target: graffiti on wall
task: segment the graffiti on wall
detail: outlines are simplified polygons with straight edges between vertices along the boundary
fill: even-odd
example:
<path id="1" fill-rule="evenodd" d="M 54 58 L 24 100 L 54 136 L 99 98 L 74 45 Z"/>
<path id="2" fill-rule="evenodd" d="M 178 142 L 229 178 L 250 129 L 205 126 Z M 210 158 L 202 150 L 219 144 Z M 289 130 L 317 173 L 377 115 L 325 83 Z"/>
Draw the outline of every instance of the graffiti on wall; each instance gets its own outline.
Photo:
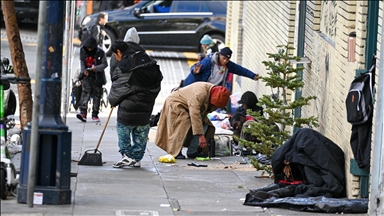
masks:
<path id="1" fill-rule="evenodd" d="M 324 134 L 328 128 L 325 126 L 329 125 L 330 117 L 330 110 L 329 101 L 331 100 L 329 92 L 330 86 L 330 74 L 332 59 L 331 50 L 332 46 L 326 41 L 321 39 L 321 37 L 316 37 L 314 41 L 313 48 L 314 56 L 316 56 L 316 61 L 312 61 L 312 68 L 305 74 L 305 78 L 304 80 L 306 88 L 303 91 L 303 95 L 307 96 L 310 95 L 316 95 L 317 97 L 316 101 L 312 103 L 307 109 L 308 109 L 304 116 L 316 114 L 318 118 L 319 127 L 316 129 L 320 132 Z"/>
<path id="2" fill-rule="evenodd" d="M 335 0 L 324 0 L 323 2 L 322 0 L 321 12 L 320 31 L 328 37 L 334 41 L 335 39 L 336 34 L 337 14 L 337 1 Z"/>

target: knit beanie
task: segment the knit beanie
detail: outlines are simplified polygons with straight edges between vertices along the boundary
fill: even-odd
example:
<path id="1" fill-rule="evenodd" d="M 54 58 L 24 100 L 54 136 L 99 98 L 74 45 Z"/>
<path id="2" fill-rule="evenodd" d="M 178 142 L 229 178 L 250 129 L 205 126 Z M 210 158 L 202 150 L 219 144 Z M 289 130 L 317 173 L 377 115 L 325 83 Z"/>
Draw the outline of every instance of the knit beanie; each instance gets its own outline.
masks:
<path id="1" fill-rule="evenodd" d="M 220 50 L 220 54 L 228 58 L 231 58 L 232 52 L 230 48 L 229 47 L 225 47 Z"/>
<path id="2" fill-rule="evenodd" d="M 200 40 L 200 44 L 210 44 L 212 42 L 212 38 L 208 35 L 204 35 L 202 39 Z"/>
<path id="3" fill-rule="evenodd" d="M 211 89 L 210 94 L 210 104 L 211 104 L 219 108 L 225 108 L 228 102 L 230 94 L 229 90 L 222 86 L 215 86 Z"/>

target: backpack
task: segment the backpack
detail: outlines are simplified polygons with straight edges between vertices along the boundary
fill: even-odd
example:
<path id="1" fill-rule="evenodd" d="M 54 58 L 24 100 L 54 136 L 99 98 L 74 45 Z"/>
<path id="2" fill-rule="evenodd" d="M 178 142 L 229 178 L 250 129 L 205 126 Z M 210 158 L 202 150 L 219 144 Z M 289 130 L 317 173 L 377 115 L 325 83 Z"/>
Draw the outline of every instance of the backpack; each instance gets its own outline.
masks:
<path id="1" fill-rule="evenodd" d="M 376 65 L 374 60 L 370 69 L 366 72 L 361 74 L 354 79 L 351 84 L 345 101 L 347 113 L 347 121 L 353 125 L 358 125 L 367 122 L 373 113 L 374 93 L 373 89 L 374 87 L 374 72 Z"/>
<path id="2" fill-rule="evenodd" d="M 130 68 L 129 71 L 132 71 L 138 68 L 151 66 L 152 65 L 156 63 L 156 61 L 155 60 L 150 58 L 148 54 L 144 51 L 137 51 L 133 53 L 131 53 L 128 57 L 128 68 Z"/>
<path id="3" fill-rule="evenodd" d="M 97 25 L 93 25 L 88 28 L 83 28 L 82 31 L 79 31 L 79 39 L 80 39 L 82 44 L 84 44 L 85 41 L 90 37 L 91 37 L 92 33 L 93 26 L 94 27 Z"/>
<path id="4" fill-rule="evenodd" d="M 161 111 L 159 112 L 155 115 L 152 114 L 150 117 L 150 119 L 149 123 L 150 127 L 154 127 L 158 125 L 158 122 L 160 117 Z"/>

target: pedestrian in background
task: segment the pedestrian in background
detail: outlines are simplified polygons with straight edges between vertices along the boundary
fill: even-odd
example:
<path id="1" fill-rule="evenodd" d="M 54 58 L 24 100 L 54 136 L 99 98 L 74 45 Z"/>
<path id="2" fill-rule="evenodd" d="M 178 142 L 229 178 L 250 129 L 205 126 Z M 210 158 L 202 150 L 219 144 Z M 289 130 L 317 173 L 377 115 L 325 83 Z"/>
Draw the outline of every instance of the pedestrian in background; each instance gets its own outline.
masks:
<path id="1" fill-rule="evenodd" d="M 188 147 L 187 154 L 188 158 L 203 157 L 208 157 L 208 151 L 207 140 L 214 137 L 215 132 L 215 128 L 207 116 L 207 114 L 212 112 L 220 108 L 224 108 L 228 102 L 230 94 L 229 90 L 224 87 L 215 85 L 205 82 L 196 82 L 184 88 L 180 88 L 172 92 L 165 101 L 162 109 L 157 129 L 155 142 L 157 146 L 178 159 L 186 159 L 181 151 L 183 146 Z"/>
<path id="2" fill-rule="evenodd" d="M 103 47 L 103 41 L 106 34 L 104 28 L 105 25 L 108 21 L 108 14 L 104 12 L 100 12 L 97 17 L 96 25 L 93 27 L 92 28 L 91 36 L 95 38 L 98 46 L 101 47 Z"/>
<path id="3" fill-rule="evenodd" d="M 209 54 L 214 53 L 219 51 L 218 46 L 218 44 L 212 40 L 212 38 L 208 35 L 204 35 L 200 41 L 201 46 L 203 50 L 203 53 L 198 55 L 198 61 L 200 61 L 204 58 Z"/>
<path id="4" fill-rule="evenodd" d="M 196 63 L 191 67 L 190 72 L 186 79 L 181 83 L 181 86 L 184 87 L 199 81 L 208 82 L 215 85 L 222 86 L 226 86 L 227 78 L 229 73 L 237 74 L 238 75 L 247 77 L 251 79 L 258 80 L 258 74 L 254 73 L 248 69 L 245 68 L 229 60 L 231 59 L 232 51 L 227 47 L 223 48 L 219 52 L 213 53 L 209 55 L 201 61 Z"/>
<path id="5" fill-rule="evenodd" d="M 77 114 L 77 118 L 83 122 L 87 121 L 88 102 L 91 96 L 93 101 L 92 114 L 92 121 L 96 122 L 100 122 L 98 115 L 99 111 L 101 95 L 102 95 L 102 87 L 105 83 L 105 77 L 104 70 L 108 65 L 105 53 L 102 49 L 97 46 L 96 38 L 90 37 L 85 42 L 83 46 L 80 50 L 80 64 L 81 72 L 79 76 L 79 81 L 81 82 L 82 90 L 80 102 L 80 113 Z"/>
<path id="6" fill-rule="evenodd" d="M 118 136 L 118 140 L 119 151 L 122 156 L 121 160 L 113 164 L 113 168 L 121 168 L 125 166 L 129 166 L 140 167 L 146 148 L 150 126 L 149 121 L 152 113 L 155 100 L 161 89 L 161 82 L 163 77 L 158 65 L 156 64 L 156 60 L 152 59 L 147 55 L 139 55 L 140 59 L 144 59 L 144 64 L 136 65 L 134 57 L 137 52 L 139 45 L 133 42 L 132 43 L 136 48 L 134 49 L 126 42 L 118 40 L 111 47 L 113 54 L 118 62 L 114 72 L 112 74 L 112 84 L 108 98 L 109 102 L 113 107 L 118 106 L 117 121 L 116 127 Z M 142 51 L 145 53 L 145 49 L 141 48 Z"/>

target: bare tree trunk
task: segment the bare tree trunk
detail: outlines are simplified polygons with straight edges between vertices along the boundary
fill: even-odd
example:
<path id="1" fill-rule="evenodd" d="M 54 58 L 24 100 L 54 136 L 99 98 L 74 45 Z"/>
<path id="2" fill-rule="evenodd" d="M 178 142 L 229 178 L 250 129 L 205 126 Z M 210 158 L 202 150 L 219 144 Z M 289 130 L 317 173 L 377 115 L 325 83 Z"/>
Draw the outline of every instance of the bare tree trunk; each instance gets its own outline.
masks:
<path id="1" fill-rule="evenodd" d="M 19 30 L 16 18 L 15 11 L 14 1 L 5 0 L 1 0 L 2 9 L 4 20 L 6 30 L 10 49 L 11 57 L 14 70 L 16 76 L 25 78 L 29 78 L 28 69 L 26 64 L 25 57 L 21 41 L 20 36 Z M 30 83 L 26 84 L 17 84 L 18 88 L 19 104 L 20 119 L 21 127 L 21 131 L 32 119 L 32 107 L 33 103 L 32 98 L 31 84 Z"/>

